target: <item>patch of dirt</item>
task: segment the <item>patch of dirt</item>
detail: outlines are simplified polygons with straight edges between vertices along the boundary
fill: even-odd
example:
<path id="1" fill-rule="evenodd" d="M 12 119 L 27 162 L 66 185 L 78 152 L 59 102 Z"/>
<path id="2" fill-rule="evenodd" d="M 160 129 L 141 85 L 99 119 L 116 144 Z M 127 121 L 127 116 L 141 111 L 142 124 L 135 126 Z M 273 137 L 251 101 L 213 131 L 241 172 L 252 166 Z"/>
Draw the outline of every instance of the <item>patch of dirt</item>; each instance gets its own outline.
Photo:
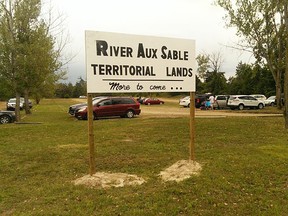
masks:
<path id="1" fill-rule="evenodd" d="M 94 188 L 104 188 L 117 187 L 121 187 L 135 185 L 140 185 L 144 183 L 146 181 L 142 178 L 135 175 L 128 174 L 122 173 L 112 173 L 98 172 L 93 175 L 86 175 L 72 182 L 76 185 L 83 185 Z"/>
<path id="2" fill-rule="evenodd" d="M 174 164 L 163 171 L 161 171 L 159 175 L 162 179 L 164 181 L 174 181 L 179 182 L 191 177 L 193 175 L 199 175 L 201 170 L 202 170 L 202 166 L 198 163 L 196 161 L 188 160 L 180 160 Z"/>
<path id="3" fill-rule="evenodd" d="M 92 188 L 101 188 L 122 187 L 127 186 L 140 185 L 146 182 L 143 178 L 136 175 L 127 174 L 123 173 L 112 173 L 98 172 L 93 175 L 86 175 L 73 181 L 74 185 L 83 185 Z M 198 163 L 194 161 L 188 160 L 180 160 L 174 164 L 163 171 L 161 171 L 159 175 L 164 182 L 170 181 L 174 181 L 179 182 L 189 178 L 193 175 L 199 176 L 201 169 L 202 171 L 202 166 Z"/>

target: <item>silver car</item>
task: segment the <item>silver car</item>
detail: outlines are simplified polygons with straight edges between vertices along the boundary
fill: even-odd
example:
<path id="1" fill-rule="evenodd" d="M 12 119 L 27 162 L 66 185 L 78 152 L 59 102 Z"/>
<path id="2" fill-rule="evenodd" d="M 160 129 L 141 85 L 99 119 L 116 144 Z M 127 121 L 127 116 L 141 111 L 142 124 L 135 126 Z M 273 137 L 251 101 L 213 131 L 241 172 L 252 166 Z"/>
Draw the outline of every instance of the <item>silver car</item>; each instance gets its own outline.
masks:
<path id="1" fill-rule="evenodd" d="M 223 109 L 228 108 L 227 103 L 230 96 L 228 95 L 217 95 L 216 94 L 215 99 L 214 107 L 218 109 Z"/>
<path id="2" fill-rule="evenodd" d="M 276 103 L 276 96 L 271 96 L 264 101 L 265 102 L 265 106 L 274 106 Z"/>
<path id="3" fill-rule="evenodd" d="M 231 108 L 233 110 L 237 108 L 237 109 L 242 110 L 245 108 L 254 108 L 263 109 L 265 105 L 264 101 L 260 100 L 258 100 L 254 97 L 249 95 L 231 95 L 229 99 L 228 98 L 227 106 Z"/>

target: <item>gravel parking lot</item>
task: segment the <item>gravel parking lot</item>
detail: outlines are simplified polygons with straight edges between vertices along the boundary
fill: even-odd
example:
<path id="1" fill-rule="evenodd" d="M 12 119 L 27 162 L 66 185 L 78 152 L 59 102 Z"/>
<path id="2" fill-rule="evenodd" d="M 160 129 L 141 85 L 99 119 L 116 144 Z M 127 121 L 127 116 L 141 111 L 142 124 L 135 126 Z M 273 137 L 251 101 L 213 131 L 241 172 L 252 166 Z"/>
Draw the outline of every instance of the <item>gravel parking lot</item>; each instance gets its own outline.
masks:
<path id="1" fill-rule="evenodd" d="M 146 106 L 142 105 L 141 108 L 141 115 L 139 116 L 148 117 L 169 117 L 173 118 L 174 117 L 178 117 L 189 116 L 190 114 L 190 110 L 189 108 L 177 107 L 171 107 L 163 105 L 164 106 Z M 254 116 L 263 117 L 268 116 L 282 116 L 282 114 L 278 114 L 256 113 L 251 113 L 240 111 L 242 112 L 235 110 L 234 111 L 228 110 L 205 110 L 195 109 L 195 117 L 198 118 L 214 118 L 229 117 L 233 116 L 234 117 Z"/>

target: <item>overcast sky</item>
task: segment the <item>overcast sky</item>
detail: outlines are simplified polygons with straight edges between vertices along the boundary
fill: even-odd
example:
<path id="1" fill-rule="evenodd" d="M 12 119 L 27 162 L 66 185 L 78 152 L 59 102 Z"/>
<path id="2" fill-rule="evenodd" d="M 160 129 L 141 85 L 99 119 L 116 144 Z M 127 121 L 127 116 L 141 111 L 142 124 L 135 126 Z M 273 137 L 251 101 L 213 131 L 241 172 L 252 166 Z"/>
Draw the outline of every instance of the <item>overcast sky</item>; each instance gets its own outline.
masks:
<path id="1" fill-rule="evenodd" d="M 235 35 L 235 29 L 225 28 L 225 23 L 223 19 L 225 13 L 221 8 L 213 5 L 213 0 L 83 0 L 79 1 L 65 0 L 51 0 L 51 5 L 54 12 L 61 14 L 65 18 L 63 27 L 69 35 L 70 41 L 66 49 L 66 53 L 76 55 L 68 65 L 68 72 L 67 76 L 69 82 L 75 83 L 80 76 L 86 80 L 85 63 L 85 30 L 101 31 L 165 37 L 191 39 L 196 40 L 196 55 L 203 53 L 221 53 L 224 61 L 221 70 L 224 71 L 227 78 L 234 75 L 236 67 L 240 61 L 248 63 L 252 63 L 253 61 L 250 54 L 238 51 L 228 47 L 234 45 L 239 40 Z"/>

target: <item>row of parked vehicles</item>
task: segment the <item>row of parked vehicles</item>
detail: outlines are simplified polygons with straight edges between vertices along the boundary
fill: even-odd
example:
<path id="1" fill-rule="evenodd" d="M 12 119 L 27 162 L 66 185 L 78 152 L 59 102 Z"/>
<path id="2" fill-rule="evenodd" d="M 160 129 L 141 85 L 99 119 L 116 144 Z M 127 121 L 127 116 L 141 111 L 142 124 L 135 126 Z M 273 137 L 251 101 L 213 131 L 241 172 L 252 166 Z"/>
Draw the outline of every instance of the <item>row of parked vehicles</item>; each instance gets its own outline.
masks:
<path id="1" fill-rule="evenodd" d="M 15 116 L 16 98 L 11 98 L 7 101 L 6 106 L 6 111 L 0 110 L 0 124 L 14 123 L 12 122 L 14 122 L 16 118 Z M 25 106 L 25 99 L 22 97 L 20 97 L 20 110 L 23 110 Z M 28 100 L 30 109 L 31 109 L 33 105 L 31 100 Z"/>
<path id="2" fill-rule="evenodd" d="M 117 97 L 99 96 L 93 98 L 92 101 L 93 116 L 95 120 L 102 117 L 117 116 L 131 118 L 141 113 L 140 104 L 147 105 L 161 105 L 165 102 L 157 98 L 150 98 L 138 97 L 136 100 L 132 97 Z M 87 103 L 81 103 L 79 104 L 75 104 L 70 106 L 68 112 L 70 115 L 74 116 L 78 119 L 87 119 L 88 113 L 88 107 Z"/>
<path id="3" fill-rule="evenodd" d="M 12 98 L 8 100 L 6 104 L 6 109 L 9 110 L 14 111 L 16 106 L 16 98 Z M 22 97 L 20 97 L 20 110 L 23 110 L 25 106 L 25 99 Z M 28 101 L 30 109 L 33 107 L 32 101 L 29 99 Z"/>
<path id="4" fill-rule="evenodd" d="M 96 119 L 103 117 L 119 116 L 121 117 L 132 118 L 136 115 L 140 115 L 141 111 L 140 104 L 148 105 L 163 104 L 165 102 L 157 98 L 150 98 L 138 97 L 137 100 L 132 97 L 115 97 L 99 96 L 92 99 L 93 118 Z M 74 104 L 69 107 L 68 113 L 78 119 L 82 119 L 86 120 L 88 115 L 88 108 L 87 103 L 82 103 L 78 104 Z"/>
<path id="5" fill-rule="evenodd" d="M 93 116 L 95 120 L 96 119 L 103 117 L 117 116 L 131 118 L 141 113 L 140 104 L 150 105 L 157 104 L 164 104 L 164 101 L 160 100 L 156 98 L 146 98 L 138 97 L 137 100 L 132 97 L 114 97 L 100 96 L 93 98 L 92 103 Z M 271 106 L 275 105 L 276 96 L 272 96 L 267 99 L 264 95 L 216 95 L 214 105 L 213 103 L 215 109 L 223 109 L 228 108 L 233 109 L 237 109 L 241 110 L 245 108 L 256 108 L 261 109 L 267 106 Z M 15 110 L 16 99 L 12 97 L 7 103 L 7 111 L 0 111 L 0 124 L 10 123 L 15 121 L 15 112 L 12 110 Z M 87 119 L 88 108 L 87 103 L 82 103 L 76 104 L 70 106 L 68 111 L 70 115 L 74 116 L 78 119 Z M 196 108 L 200 108 L 209 98 L 212 94 L 206 94 L 202 95 L 197 95 L 195 99 L 195 104 Z M 188 96 L 180 99 L 179 104 L 185 107 L 190 107 L 190 97 Z M 20 98 L 20 109 L 24 109 L 24 98 Z M 29 101 L 30 108 L 32 108 L 32 103 L 33 102 Z"/>
<path id="6" fill-rule="evenodd" d="M 267 98 L 263 95 L 259 94 L 256 94 L 252 95 L 217 95 L 215 96 L 213 105 L 214 109 L 227 109 L 229 108 L 233 110 L 236 109 L 242 110 L 246 108 L 253 108 L 262 109 L 266 106 L 274 106 L 275 104 L 276 96 L 272 96 L 268 98 Z M 205 102 L 210 98 L 211 94 L 203 94 L 201 95 L 196 95 L 195 100 L 195 107 L 198 108 L 205 106 Z M 186 107 L 190 107 L 190 96 L 187 96 L 179 100 L 179 105 L 182 106 Z"/>
<path id="7" fill-rule="evenodd" d="M 99 96 L 92 99 L 93 118 L 96 119 L 103 117 L 119 116 L 122 117 L 132 118 L 136 115 L 138 115 L 141 113 L 140 104 L 148 105 L 161 104 L 165 102 L 157 98 L 144 98 L 140 97 L 136 100 L 131 97 L 115 97 Z M 10 123 L 15 121 L 15 112 L 14 112 L 16 104 L 16 98 L 11 98 L 6 105 L 7 111 L 0 111 L 0 124 Z M 87 103 L 82 103 L 78 104 L 70 105 L 68 112 L 72 115 L 79 119 L 87 119 L 88 113 L 88 108 Z M 24 98 L 20 98 L 20 109 L 22 110 L 25 106 L 24 102 Z M 32 109 L 32 103 L 29 99 L 29 105 Z"/>
<path id="8" fill-rule="evenodd" d="M 131 97 L 112 97 L 101 96 L 97 97 L 93 97 L 92 101 L 93 118 L 96 119 L 103 117 L 119 116 L 122 117 L 132 118 L 136 115 L 138 115 L 141 113 L 140 104 L 138 101 Z M 68 112 L 69 114 L 74 116 L 78 119 L 81 119 L 86 120 L 88 116 L 88 107 L 87 103 L 80 103 L 82 104 L 78 104 L 72 105 L 70 106 Z"/>

